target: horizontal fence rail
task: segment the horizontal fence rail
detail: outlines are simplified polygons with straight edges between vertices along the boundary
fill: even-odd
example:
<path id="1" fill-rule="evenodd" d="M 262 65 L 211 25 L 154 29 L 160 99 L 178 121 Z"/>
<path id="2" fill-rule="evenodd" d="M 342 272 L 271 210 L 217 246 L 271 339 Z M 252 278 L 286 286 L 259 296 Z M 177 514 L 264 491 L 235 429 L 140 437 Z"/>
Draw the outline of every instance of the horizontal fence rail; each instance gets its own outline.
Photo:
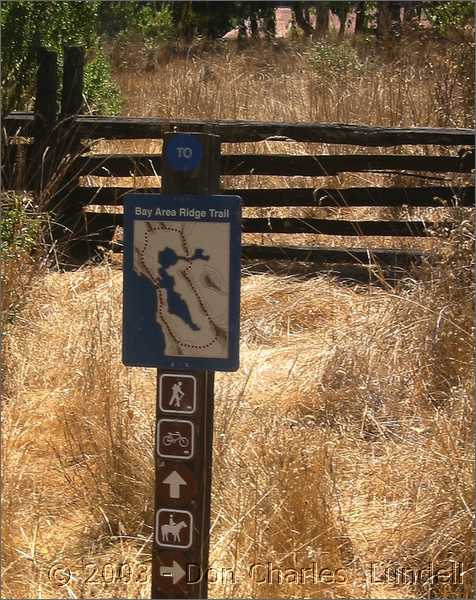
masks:
<path id="1" fill-rule="evenodd" d="M 413 221 L 354 221 L 323 219 L 276 218 L 244 218 L 242 222 L 242 232 L 247 233 L 268 233 L 291 234 L 301 233 L 308 234 L 351 236 L 395 236 L 399 237 L 412 236 L 425 236 L 429 234 L 429 229 L 436 226 L 432 223 Z M 438 225 L 442 227 L 450 227 L 451 223 L 446 222 Z"/>
<path id="2" fill-rule="evenodd" d="M 474 167 L 474 156 L 470 151 L 461 156 L 367 155 L 279 155 L 237 154 L 223 155 L 221 162 L 221 175 L 236 176 L 242 175 L 319 177 L 332 176 L 347 172 L 397 173 L 418 176 L 423 172 L 440 174 L 449 173 L 470 173 Z M 68 168 L 70 177 L 87 176 L 105 176 L 120 177 L 141 176 L 156 177 L 161 173 L 162 157 L 156 154 L 143 155 L 115 154 L 81 155 L 73 160 Z M 27 151 L 26 160 L 30 162 L 34 147 L 9 145 L 4 157 L 4 164 L 14 165 L 19 152 Z M 364 188 L 363 192 L 353 192 L 350 200 L 360 195 L 359 203 L 371 191 L 379 188 Z M 448 198 L 449 191 L 439 191 L 443 198 Z M 284 196 L 295 192 L 284 190 Z M 415 205 L 428 205 L 424 203 Z"/>
<path id="3" fill-rule="evenodd" d="M 234 175 L 301 176 L 319 177 L 334 175 L 345 172 L 373 172 L 403 170 L 408 172 L 469 173 L 474 166 L 474 161 L 471 155 L 460 157 L 430 156 L 376 155 L 321 155 L 317 156 L 287 155 L 259 155 L 238 154 L 222 156 L 221 167 L 221 175 Z M 153 176 L 160 173 L 162 160 L 159 155 L 147 155 L 135 156 L 114 154 L 116 155 L 100 155 L 82 156 L 76 159 L 71 169 L 80 175 L 124 177 L 134 176 Z"/>
<path id="4" fill-rule="evenodd" d="M 212 133 L 220 136 L 222 142 L 254 142 L 275 139 L 302 142 L 330 143 L 369 146 L 431 145 L 457 146 L 474 144 L 474 130 L 461 128 L 398 128 L 376 127 L 355 124 L 315 123 L 284 123 L 249 121 L 224 121 L 170 120 L 155 118 L 103 117 L 78 116 L 75 121 L 79 135 L 84 138 L 93 139 L 161 139 L 166 132 L 191 132 Z M 9 114 L 4 120 L 4 125 L 8 135 L 14 135 L 18 129 L 23 129 L 25 133 L 33 133 L 33 113 L 18 113 Z"/>
<path id="5" fill-rule="evenodd" d="M 344 172 L 361 172 L 391 170 L 442 172 L 469 172 L 474 165 L 474 161 L 471 156 L 459 157 L 427 156 L 377 155 L 328 155 L 306 156 L 272 155 L 229 155 L 222 157 L 222 173 L 229 175 L 247 175 L 254 174 L 258 175 L 301 176 L 322 176 L 333 175 Z"/>
<path id="6" fill-rule="evenodd" d="M 351 236 L 391 236 L 404 237 L 425 236 L 430 234 L 435 228 L 452 228 L 452 223 L 447 221 L 436 223 L 417 221 L 355 221 L 326 219 L 272 218 L 242 218 L 242 233 L 285 234 L 305 234 Z M 85 218 L 89 230 L 101 230 L 112 229 L 123 224 L 123 214 L 85 212 Z"/>
<path id="7" fill-rule="evenodd" d="M 244 207 L 264 208 L 269 207 L 385 207 L 471 207 L 474 203 L 475 188 L 470 186 L 453 188 L 440 186 L 433 187 L 383 188 L 273 188 L 269 189 L 231 188 L 223 190 L 223 194 L 234 194 L 241 197 Z M 161 194 L 161 188 L 99 187 L 80 187 L 71 193 L 70 199 L 83 205 L 92 204 L 108 206 L 122 205 L 124 195 L 131 192 Z"/>
<path id="8" fill-rule="evenodd" d="M 341 189 L 331 188 L 284 188 L 262 189 L 229 189 L 226 193 L 234 193 L 242 197 L 244 207 L 346 207 L 370 207 L 375 206 L 398 207 L 404 206 L 425 207 L 435 207 L 448 205 L 465 206 L 472 206 L 474 202 L 475 187 L 452 188 L 439 186 L 438 187 L 408 188 L 345 188 Z"/>
<path id="9" fill-rule="evenodd" d="M 222 147 L 221 157 L 220 176 L 312 177 L 317 179 L 310 184 L 274 187 L 272 183 L 263 189 L 227 181 L 223 193 L 241 195 L 245 209 L 276 208 L 289 209 L 288 216 L 263 218 L 263 213 L 248 211 L 242 220 L 242 231 L 270 245 L 245 243 L 242 250 L 243 258 L 260 261 L 279 260 L 364 266 L 375 264 L 404 267 L 431 254 L 414 248 L 382 248 L 387 239 L 395 246 L 399 237 L 407 247 L 409 236 L 423 238 L 455 227 L 456 219 L 467 215 L 454 209 L 474 207 L 475 187 L 470 175 L 474 172 L 474 130 L 469 128 L 379 127 L 356 124 L 242 121 L 82 116 L 84 50 L 77 47 L 64 48 L 63 85 L 60 91 L 56 54 L 44 48 L 39 50 L 35 111 L 10 113 L 2 121 L 2 181 L 4 189 L 20 189 L 42 194 L 41 203 L 52 215 L 52 236 L 58 250 L 64 242 L 64 255 L 76 265 L 97 254 L 99 249 L 121 249 L 121 244 L 115 230 L 123 224 L 123 214 L 106 209 L 121 206 L 126 192 L 160 193 L 162 162 L 159 145 L 156 154 L 93 154 L 96 140 L 162 140 L 168 132 L 190 132 L 216 134 L 224 144 L 274 141 L 269 154 L 261 154 L 260 149 L 246 148 L 249 153 L 239 153 L 240 148 Z M 318 178 L 346 173 L 362 173 L 361 180 L 371 173 L 412 177 L 410 187 L 375 186 L 334 188 L 334 179 L 320 187 Z M 319 245 L 278 245 L 273 235 L 304 234 L 308 244 L 318 244 L 311 235 L 341 236 L 340 244 L 349 235 L 354 242 L 358 235 L 366 248 L 326 247 Z M 331 214 L 310 211 L 326 207 L 365 207 L 366 213 L 362 220 L 356 220 L 357 210 L 345 219 L 337 219 Z M 293 154 L 292 142 L 315 144 L 343 145 L 336 148 L 305 147 L 306 154 Z M 429 208 L 424 218 L 406 217 L 406 208 Z M 149 177 L 148 183 L 135 178 L 133 188 L 120 177 Z M 301 219 L 291 210 L 295 207 L 310 208 Z M 378 207 L 398 209 L 396 213 L 370 212 Z M 389 151 L 371 150 L 371 148 L 396 148 Z M 418 145 L 417 150 L 398 148 Z M 283 151 L 275 151 L 283 141 Z"/>
<path id="10" fill-rule="evenodd" d="M 365 266 L 375 264 L 400 268 L 408 268 L 416 259 L 421 260 L 430 256 L 428 252 L 416 250 L 400 250 L 356 248 L 349 249 L 335 248 L 300 246 L 242 245 L 242 258 L 267 261 L 271 260 L 309 262 L 316 264 L 351 264 Z"/>
<path id="11" fill-rule="evenodd" d="M 346 248 L 317 246 L 256 245 L 242 244 L 242 259 L 311 262 L 317 264 L 333 263 L 338 264 L 371 265 L 373 262 L 382 266 L 403 268 L 408 266 L 416 260 L 420 260 L 430 256 L 429 252 L 410 248 L 406 250 L 378 248 Z M 116 227 L 123 225 L 123 214 L 84 213 L 85 228 L 90 239 L 99 244 L 105 244 L 110 243 Z M 244 219 L 244 228 L 246 232 L 246 220 Z"/>

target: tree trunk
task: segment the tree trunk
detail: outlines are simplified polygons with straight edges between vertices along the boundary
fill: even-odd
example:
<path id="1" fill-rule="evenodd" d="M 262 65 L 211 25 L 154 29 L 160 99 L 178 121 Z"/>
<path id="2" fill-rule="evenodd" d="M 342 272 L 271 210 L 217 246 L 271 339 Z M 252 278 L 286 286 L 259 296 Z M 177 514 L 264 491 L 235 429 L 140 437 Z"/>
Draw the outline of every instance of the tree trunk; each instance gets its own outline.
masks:
<path id="1" fill-rule="evenodd" d="M 397 1 L 393 1 L 389 3 L 390 5 L 391 30 L 393 35 L 396 40 L 400 39 L 401 35 L 401 2 Z"/>
<path id="2" fill-rule="evenodd" d="M 392 21 L 391 17 L 390 4 L 392 3 L 386 0 L 377 2 L 377 28 L 376 32 L 378 40 L 383 40 L 388 38 L 390 34 Z"/>
<path id="3" fill-rule="evenodd" d="M 329 30 L 329 10 L 325 2 L 316 2 L 314 3 L 316 14 L 316 32 L 319 37 L 327 34 Z"/>
<path id="4" fill-rule="evenodd" d="M 268 39 L 274 39 L 276 35 L 276 25 L 275 12 L 275 8 L 273 5 L 265 8 L 266 9 L 262 10 L 263 16 L 263 27 L 265 34 Z"/>
<path id="5" fill-rule="evenodd" d="M 332 8 L 332 12 L 336 15 L 339 21 L 339 25 L 338 38 L 343 39 L 345 31 L 346 22 L 347 14 L 347 8 L 341 4 L 340 4 Z"/>
<path id="6" fill-rule="evenodd" d="M 338 12 L 340 13 L 338 14 L 340 25 L 338 37 L 341 41 L 344 38 L 346 29 L 348 14 L 347 10 L 343 10 Z"/>
<path id="7" fill-rule="evenodd" d="M 251 35 L 254 39 L 258 37 L 258 23 L 256 13 L 255 14 L 254 12 L 250 14 L 250 23 Z"/>
<path id="8" fill-rule="evenodd" d="M 243 39 L 247 37 L 247 30 L 246 25 L 244 21 L 240 21 L 239 25 L 238 26 L 238 37 L 239 39 Z"/>
<path id="9" fill-rule="evenodd" d="M 363 33 L 365 28 L 366 23 L 365 14 L 365 1 L 361 1 L 356 4 L 356 9 L 355 34 Z"/>
<path id="10" fill-rule="evenodd" d="M 191 0 L 187 1 L 188 2 L 183 2 L 182 7 L 181 17 L 179 25 L 179 29 L 180 33 L 184 39 L 187 43 L 191 43 L 193 39 L 194 35 L 193 24 L 193 9 L 192 5 Z"/>
<path id="11" fill-rule="evenodd" d="M 293 2 L 292 9 L 294 13 L 297 25 L 301 28 L 305 36 L 313 36 L 314 30 L 308 20 L 306 20 L 303 14 L 303 7 L 301 2 Z"/>
<path id="12" fill-rule="evenodd" d="M 403 23 L 407 28 L 414 29 L 418 29 L 420 23 L 422 7 L 420 2 L 413 1 L 404 3 Z"/>

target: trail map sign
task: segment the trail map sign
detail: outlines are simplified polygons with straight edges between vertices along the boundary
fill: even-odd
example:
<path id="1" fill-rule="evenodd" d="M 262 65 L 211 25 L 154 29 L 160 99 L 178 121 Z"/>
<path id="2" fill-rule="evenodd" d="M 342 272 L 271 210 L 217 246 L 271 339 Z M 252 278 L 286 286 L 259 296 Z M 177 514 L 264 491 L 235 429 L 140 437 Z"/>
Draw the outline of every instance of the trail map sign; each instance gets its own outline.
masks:
<path id="1" fill-rule="evenodd" d="M 126 196 L 124 207 L 124 293 L 123 316 L 123 361 L 125 365 L 182 369 L 234 370 L 238 369 L 240 246 L 240 198 L 233 196 L 184 196 L 145 194 L 131 194 Z M 193 403 L 187 398 L 191 393 L 186 381 L 182 392 L 176 388 L 174 400 L 165 410 L 191 412 Z M 171 394 L 173 382 L 162 381 Z M 180 411 L 183 393 L 185 407 Z"/>

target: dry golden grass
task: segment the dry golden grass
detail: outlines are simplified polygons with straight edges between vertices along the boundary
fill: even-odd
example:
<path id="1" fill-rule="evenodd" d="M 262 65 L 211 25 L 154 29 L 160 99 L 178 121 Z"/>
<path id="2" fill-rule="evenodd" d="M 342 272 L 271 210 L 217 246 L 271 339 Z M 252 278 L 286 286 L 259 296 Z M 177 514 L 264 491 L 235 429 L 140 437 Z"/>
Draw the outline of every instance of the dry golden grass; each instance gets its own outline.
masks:
<path id="1" fill-rule="evenodd" d="M 211 563 L 216 572 L 209 581 L 210 597 L 472 597 L 473 440 L 472 321 L 473 306 L 472 231 L 464 221 L 450 239 L 439 241 L 440 258 L 395 287 L 344 285 L 326 274 L 310 278 L 247 274 L 242 279 L 241 369 L 236 373 L 218 374 L 216 387 Z M 153 505 L 153 456 L 155 371 L 125 368 L 121 362 L 121 273 L 107 262 L 73 272 L 38 274 L 22 289 L 23 307 L 4 331 L 2 567 L 4 598 L 149 597 Z M 399 125 L 451 125 L 456 113 L 435 109 L 436 76 L 416 69 L 432 48 L 424 45 L 418 58 L 401 56 L 368 73 L 364 79 L 329 81 L 325 92 L 313 87 L 302 48 L 289 55 L 262 48 L 240 55 L 177 57 L 152 75 L 118 74 L 128 102 L 128 112 L 176 118 L 181 117 L 343 121 Z M 381 578 L 384 567 L 426 569 L 429 562 L 449 573 L 452 563 L 464 563 L 462 581 L 400 581 L 372 581 L 371 572 Z M 459 107 L 457 125 L 464 125 L 460 83 L 458 79 L 451 107 Z M 435 52 L 440 75 L 451 71 L 451 62 Z M 356 174 L 322 184 L 359 185 Z M 373 185 L 388 185 L 388 178 L 365 176 Z M 270 186 L 272 178 L 258 178 L 249 185 Z M 285 151 L 308 152 L 307 148 L 288 143 Z M 269 582 L 263 580 L 269 563 L 276 569 Z M 309 571 L 314 563 L 321 575 L 316 582 Z"/>
<path id="2" fill-rule="evenodd" d="M 239 373 L 218 375 L 214 462 L 212 564 L 217 569 L 234 569 L 235 581 L 210 582 L 212 596 L 357 596 L 383 587 L 367 583 L 371 561 L 422 569 L 430 559 L 443 569 L 451 556 L 471 567 L 472 456 L 471 335 L 464 322 L 470 302 L 468 289 L 462 288 L 442 317 L 435 295 L 441 282 L 414 283 L 399 292 L 347 287 L 324 277 L 303 281 L 264 275 L 247 277 L 243 283 L 242 365 Z M 85 585 L 85 564 L 129 563 L 135 572 L 150 559 L 153 474 L 153 416 L 155 373 L 145 369 L 125 369 L 120 361 L 121 274 L 106 265 L 66 274 L 50 274 L 31 292 L 28 307 L 7 338 L 8 384 L 4 416 L 4 519 L 5 597 L 57 597 L 59 592 L 83 596 L 148 596 L 148 583 Z M 342 574 L 343 583 L 277 584 L 261 584 L 247 576 L 250 565 L 271 563 L 283 569 L 309 568 L 313 562 Z M 78 574 L 78 580 L 58 589 L 48 578 L 48 571 L 58 563 Z M 470 595 L 469 575 L 463 586 L 440 588 L 445 595 Z M 454 350 L 447 346 L 452 335 L 457 339 Z M 260 579 L 265 567 L 256 567 Z"/>
<path id="3" fill-rule="evenodd" d="M 372 47 L 358 39 L 344 44 L 343 65 L 324 63 L 324 73 L 312 67 L 313 48 L 305 44 L 279 44 L 275 46 L 258 42 L 241 51 L 234 43 L 216 45 L 209 51 L 186 51 L 166 56 L 160 52 L 153 61 L 137 48 L 133 64 L 123 55 L 116 77 L 125 98 L 123 114 L 129 116 L 150 116 L 173 119 L 248 119 L 291 122 L 305 121 L 359 123 L 386 126 L 472 126 L 473 87 L 472 82 L 473 57 L 470 44 L 459 44 L 409 38 L 398 48 L 385 49 Z M 472 181 L 467 175 L 426 173 L 424 178 L 398 173 L 343 173 L 336 176 L 318 177 L 222 176 L 222 189 L 244 188 L 305 187 L 324 188 L 447 185 L 455 189 Z M 301 155 L 340 154 L 454 154 L 455 149 L 438 146 L 360 147 L 337 144 L 302 143 L 290 141 L 280 142 L 270 140 L 257 143 L 223 144 L 222 153 L 244 153 Z M 448 215 L 444 208 L 418 209 L 408 207 L 399 209 L 331 207 L 299 209 L 245 209 L 244 216 L 285 216 L 348 219 L 407 219 L 437 221 Z M 367 245 L 361 238 L 307 234 L 303 235 L 245 235 L 245 243 L 312 245 L 359 247 Z M 162 146 L 161 140 L 101 140 L 93 146 L 96 153 L 160 154 Z M 159 174 L 154 177 L 86 177 L 82 179 L 84 185 L 147 187 L 161 187 Z M 368 245 L 375 247 L 432 249 L 432 239 L 369 237 Z M 353 59 L 361 61 L 359 70 L 353 63 Z M 107 209 L 120 212 L 121 207 Z"/>
<path id="4" fill-rule="evenodd" d="M 263 42 L 256 42 L 244 50 L 232 43 L 212 47 L 209 52 L 184 52 L 164 58 L 159 56 L 152 69 L 146 71 L 137 54 L 117 72 L 117 78 L 126 99 L 124 114 L 132 116 L 152 116 L 175 119 L 179 118 L 338 122 L 396 126 L 472 126 L 472 42 L 466 44 L 444 43 L 418 36 L 406 39 L 399 47 L 396 43 L 389 51 L 356 38 L 348 41 L 336 60 L 321 58 L 313 72 L 310 67 L 311 49 L 308 44 L 278 44 L 273 46 Z M 357 69 L 357 60 L 363 65 Z"/>

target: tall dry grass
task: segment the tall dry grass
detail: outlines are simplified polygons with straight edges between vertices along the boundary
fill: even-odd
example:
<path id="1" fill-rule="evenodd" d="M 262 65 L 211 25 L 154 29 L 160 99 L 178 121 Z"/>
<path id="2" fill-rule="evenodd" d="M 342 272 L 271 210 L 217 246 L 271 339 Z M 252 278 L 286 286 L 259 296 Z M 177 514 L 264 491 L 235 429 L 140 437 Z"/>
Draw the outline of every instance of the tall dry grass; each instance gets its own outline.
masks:
<path id="1" fill-rule="evenodd" d="M 472 319 L 473 308 L 472 229 L 462 212 L 460 227 L 447 239 L 438 240 L 439 256 L 395 287 L 345 285 L 327 275 L 303 278 L 243 273 L 240 372 L 217 375 L 214 453 L 210 590 L 211 597 L 472 597 L 473 440 Z M 122 274 L 107 261 L 72 272 L 43 274 L 24 290 L 22 308 L 5 329 L 3 355 L 5 379 L 2 420 L 2 542 L 2 597 L 149 597 L 152 524 L 155 372 L 124 367 L 120 360 Z M 450 125 L 457 115 L 433 95 L 441 76 L 453 73 L 451 58 L 428 42 L 418 55 L 402 50 L 381 62 L 369 55 L 369 68 L 361 82 L 345 73 L 317 85 L 302 47 L 287 52 L 262 46 L 243 55 L 233 52 L 175 57 L 155 71 L 142 74 L 130 70 L 117 73 L 132 113 L 173 117 L 341 120 L 393 125 Z M 409 580 L 408 570 L 423 572 L 429 563 L 449 573 L 453 562 L 464 564 L 461 581 Z M 469 124 L 471 117 L 459 104 L 464 82 L 457 76 L 450 105 L 459 109 L 457 125 Z M 424 56 L 438 66 L 438 74 L 416 68 Z M 407 568 L 407 578 L 394 583 L 390 569 Z M 379 176 L 367 177 L 375 185 L 389 183 Z M 354 175 L 337 183 L 356 186 Z M 266 185 L 272 182 L 261 177 L 249 185 Z"/>
<path id="2" fill-rule="evenodd" d="M 443 126 L 473 127 L 474 56 L 471 42 L 440 41 L 430 38 L 408 37 L 400 44 L 385 49 L 360 38 L 352 38 L 343 44 L 329 41 L 330 47 L 299 42 L 270 44 L 258 41 L 243 49 L 234 43 L 215 44 L 210 48 L 192 48 L 158 53 L 154 60 L 140 48 L 125 54 L 116 49 L 113 57 L 118 66 L 116 78 L 125 99 L 123 114 L 129 116 L 150 116 L 173 119 L 246 119 L 293 122 L 305 121 L 360 123 L 384 126 Z M 449 185 L 458 195 L 458 188 L 472 181 L 467 175 L 429 173 L 416 176 L 400 173 L 344 173 L 334 176 L 316 177 L 225 176 L 220 179 L 223 189 L 254 187 L 300 187 L 331 188 L 387 186 Z M 313 154 L 317 161 L 320 154 L 389 153 L 418 155 L 433 154 L 455 154 L 455 149 L 438 146 L 360 147 L 337 144 L 303 143 L 267 140 L 259 143 L 222 144 L 223 153 L 254 153 Z M 245 216 L 282 216 L 354 219 L 408 219 L 436 221 L 445 219 L 449 214 L 443 209 L 349 207 L 338 206 L 325 208 L 287 209 L 245 209 Z M 99 142 L 94 149 L 98 152 L 161 153 L 161 140 L 115 140 Z M 349 247 L 362 246 L 362 240 L 352 236 L 337 238 L 332 235 L 293 236 L 291 243 Z M 86 185 L 160 186 L 160 177 L 137 177 L 131 178 L 92 177 L 83 179 Z M 432 249 L 432 240 L 398 239 L 391 238 L 370 239 L 373 246 Z M 289 236 L 245 234 L 244 243 L 282 244 L 291 242 Z"/>
<path id="3" fill-rule="evenodd" d="M 152 64 L 140 59 L 140 52 L 129 53 L 129 60 L 123 60 L 116 76 L 126 101 L 123 112 L 130 116 L 156 116 L 165 118 L 228 119 L 357 123 L 391 126 L 445 126 L 470 127 L 473 123 L 472 99 L 474 58 L 472 38 L 466 42 L 440 41 L 420 35 L 385 48 L 358 37 L 339 44 L 328 40 L 325 45 L 255 42 L 243 49 L 234 43 L 214 44 L 209 51 L 188 49 L 165 56 L 159 55 Z"/>

